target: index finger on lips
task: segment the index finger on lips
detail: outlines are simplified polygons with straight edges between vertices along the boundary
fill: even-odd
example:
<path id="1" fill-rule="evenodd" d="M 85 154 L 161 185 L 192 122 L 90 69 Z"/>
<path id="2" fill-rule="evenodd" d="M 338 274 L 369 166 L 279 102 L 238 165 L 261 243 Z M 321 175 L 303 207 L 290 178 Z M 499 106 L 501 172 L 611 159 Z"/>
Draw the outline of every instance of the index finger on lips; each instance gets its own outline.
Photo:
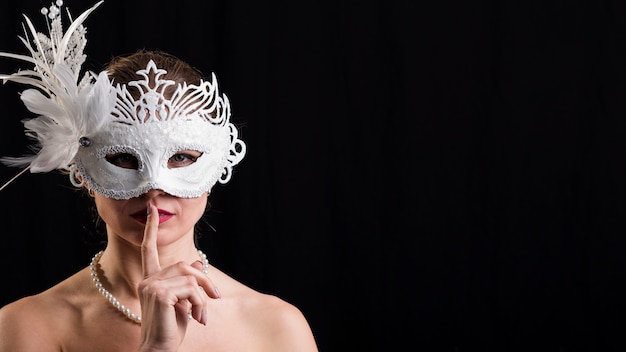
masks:
<path id="1" fill-rule="evenodd" d="M 161 270 L 158 256 L 157 243 L 157 237 L 159 221 L 158 210 L 153 204 L 149 203 L 147 209 L 147 216 L 146 225 L 144 231 L 144 235 L 141 248 L 142 252 L 142 265 L 144 277 L 147 277 L 153 275 Z"/>

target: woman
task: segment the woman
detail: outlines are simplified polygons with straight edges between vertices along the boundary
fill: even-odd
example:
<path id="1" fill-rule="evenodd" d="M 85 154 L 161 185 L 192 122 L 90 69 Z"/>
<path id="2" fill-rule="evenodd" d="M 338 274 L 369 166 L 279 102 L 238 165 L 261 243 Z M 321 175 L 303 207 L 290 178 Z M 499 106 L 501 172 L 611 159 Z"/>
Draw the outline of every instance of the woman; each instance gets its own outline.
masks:
<path id="1" fill-rule="evenodd" d="M 195 246 L 194 227 L 204 213 L 211 188 L 217 182 L 225 183 L 230 179 L 232 168 L 244 157 L 246 145 L 237 137 L 237 129 L 230 122 L 229 99 L 219 94 L 216 81 L 203 81 L 199 73 L 181 60 L 161 52 L 143 51 L 113 60 L 103 73 L 78 79 L 83 57 L 75 49 L 84 47 L 84 29 L 81 23 L 98 4 L 76 18 L 63 37 L 50 35 L 51 44 L 42 39 L 27 45 L 33 59 L 6 53 L 1 54 L 35 63 L 36 68 L 0 77 L 34 86 L 22 93 L 21 97 L 28 109 L 42 116 L 25 122 L 26 131 L 40 142 L 38 154 L 28 157 L 3 160 L 11 165 L 24 166 L 32 172 L 45 172 L 57 169 L 67 171 L 73 184 L 86 189 L 93 197 L 99 215 L 106 225 L 107 247 L 94 256 L 91 265 L 42 293 L 13 302 L 0 309 L 0 351 L 317 351 L 316 344 L 307 320 L 296 307 L 276 297 L 254 291 L 209 264 L 204 254 Z M 49 10 L 52 29 L 60 27 L 59 8 L 53 5 Z"/>

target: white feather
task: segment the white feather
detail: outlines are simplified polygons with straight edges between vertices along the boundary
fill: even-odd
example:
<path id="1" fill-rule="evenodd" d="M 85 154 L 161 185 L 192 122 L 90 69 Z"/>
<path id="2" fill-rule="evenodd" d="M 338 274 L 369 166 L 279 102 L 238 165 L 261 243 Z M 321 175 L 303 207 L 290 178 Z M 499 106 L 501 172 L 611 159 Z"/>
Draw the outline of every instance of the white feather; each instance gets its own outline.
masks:
<path id="1" fill-rule="evenodd" d="M 73 162 L 79 147 L 78 141 L 81 136 L 92 134 L 102 125 L 102 121 L 95 120 L 93 116 L 102 116 L 102 112 L 113 105 L 111 101 L 111 94 L 103 94 L 108 89 L 111 93 L 111 86 L 109 80 L 98 78 L 93 85 L 91 75 L 86 75 L 84 80 L 79 82 L 80 69 L 85 57 L 82 52 L 86 42 L 82 22 L 104 1 L 100 1 L 77 17 L 63 34 L 60 17 L 54 18 L 49 26 L 49 37 L 37 31 L 29 18 L 25 16 L 25 36 L 19 38 L 29 51 L 31 56 L 9 53 L 0 53 L 0 57 L 16 59 L 34 65 L 33 69 L 19 71 L 13 74 L 2 74 L 0 77 L 4 82 L 11 81 L 33 87 L 22 92 L 21 98 L 28 110 L 40 116 L 32 119 L 24 120 L 25 134 L 38 142 L 30 148 L 37 154 L 18 157 L 1 157 L 0 161 L 10 166 L 28 166 L 31 172 L 47 172 L 56 169 L 65 169 Z M 91 113 L 89 109 L 96 109 L 97 113 Z"/>

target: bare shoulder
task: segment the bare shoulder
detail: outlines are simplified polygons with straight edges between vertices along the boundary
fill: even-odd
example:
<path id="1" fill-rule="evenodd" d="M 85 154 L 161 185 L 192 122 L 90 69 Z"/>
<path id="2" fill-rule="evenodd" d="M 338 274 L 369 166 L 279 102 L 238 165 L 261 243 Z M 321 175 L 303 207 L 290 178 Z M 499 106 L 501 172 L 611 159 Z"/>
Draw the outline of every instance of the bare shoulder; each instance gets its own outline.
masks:
<path id="1" fill-rule="evenodd" d="M 58 341 L 56 339 L 54 325 L 55 324 L 54 313 L 50 311 L 50 306 L 46 302 L 47 299 L 45 295 L 39 294 L 40 295 L 30 296 L 8 304 L 0 309 L 0 352 L 11 351 L 56 351 L 60 350 Z"/>
<path id="2" fill-rule="evenodd" d="M 313 352 L 318 351 L 312 331 L 308 322 L 301 310 L 294 305 L 276 296 L 259 292 L 240 283 L 229 277 L 230 283 L 226 292 L 222 292 L 224 301 L 229 301 L 234 310 L 230 313 L 236 312 L 237 320 L 240 327 L 245 326 L 247 331 L 241 333 L 245 336 L 256 336 L 250 340 L 256 341 L 255 349 L 275 352 L 286 351 Z"/>
<path id="3" fill-rule="evenodd" d="M 76 286 L 78 274 L 64 281 L 41 293 L 19 299 L 0 308 L 0 352 L 11 351 L 60 351 L 62 343 L 61 339 L 68 327 L 76 321 L 78 315 L 74 298 L 74 292 L 78 291 Z"/>
<path id="4" fill-rule="evenodd" d="M 295 306 L 273 295 L 259 294 L 257 301 L 256 314 L 259 319 L 259 323 L 262 329 L 265 329 L 269 335 L 274 337 L 277 341 L 281 341 L 282 346 L 285 346 L 285 350 L 294 351 L 317 351 L 315 343 L 311 329 L 303 313 Z"/>

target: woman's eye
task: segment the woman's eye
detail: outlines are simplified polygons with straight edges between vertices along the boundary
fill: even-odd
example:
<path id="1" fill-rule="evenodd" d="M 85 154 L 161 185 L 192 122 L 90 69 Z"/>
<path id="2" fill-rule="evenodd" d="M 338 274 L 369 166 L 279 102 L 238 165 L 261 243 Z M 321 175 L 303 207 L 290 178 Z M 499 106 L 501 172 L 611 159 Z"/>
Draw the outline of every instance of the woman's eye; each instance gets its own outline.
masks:
<path id="1" fill-rule="evenodd" d="M 184 152 L 180 152 L 173 155 L 168 161 L 168 168 L 177 168 L 187 166 L 192 164 L 196 162 L 198 158 L 203 154 L 196 151 L 186 151 Z"/>
<path id="2" fill-rule="evenodd" d="M 113 154 L 110 154 L 105 157 L 106 160 L 112 164 L 122 168 L 131 169 L 138 169 L 139 165 L 138 159 L 134 155 L 127 153 L 117 153 Z"/>

